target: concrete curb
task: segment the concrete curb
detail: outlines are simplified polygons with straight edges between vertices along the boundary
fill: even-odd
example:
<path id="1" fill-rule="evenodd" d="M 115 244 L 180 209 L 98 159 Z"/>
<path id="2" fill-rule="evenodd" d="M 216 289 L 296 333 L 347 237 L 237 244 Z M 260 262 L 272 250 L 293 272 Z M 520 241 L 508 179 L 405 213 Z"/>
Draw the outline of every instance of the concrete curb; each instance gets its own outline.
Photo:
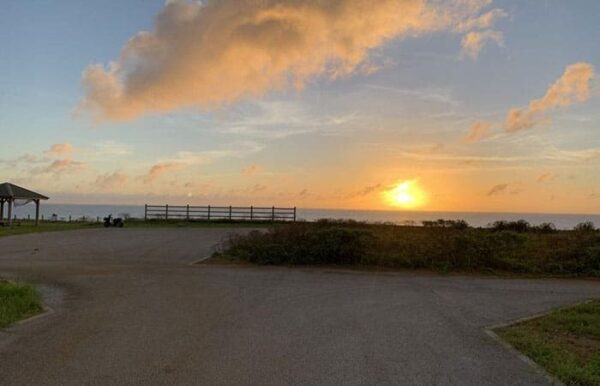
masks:
<path id="1" fill-rule="evenodd" d="M 42 312 L 31 317 L 16 322 L 10 327 L 14 326 L 27 324 L 36 320 L 44 318 L 51 315 L 55 313 L 53 309 L 46 305 L 42 305 Z"/>
<path id="2" fill-rule="evenodd" d="M 197 265 L 211 258 L 213 256 L 209 256 L 190 262 L 188 265 L 192 266 Z"/>
<path id="3" fill-rule="evenodd" d="M 592 298 L 584 301 L 552 309 L 546 312 L 540 313 L 525 317 L 513 320 L 508 322 L 495 324 L 484 328 L 485 333 L 502 346 L 521 360 L 526 363 L 547 380 L 551 385 L 564 386 L 564 384 L 557 378 L 548 372 L 541 366 L 507 342 L 494 332 L 495 329 L 507 327 L 545 316 L 557 311 L 574 307 L 579 305 L 586 304 L 592 301 Z"/>

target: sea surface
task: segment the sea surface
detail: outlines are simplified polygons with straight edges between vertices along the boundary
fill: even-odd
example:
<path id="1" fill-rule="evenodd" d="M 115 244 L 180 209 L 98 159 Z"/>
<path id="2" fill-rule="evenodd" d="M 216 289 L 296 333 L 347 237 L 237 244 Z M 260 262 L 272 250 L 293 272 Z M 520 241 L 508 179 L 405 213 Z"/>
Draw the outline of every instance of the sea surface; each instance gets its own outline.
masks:
<path id="1" fill-rule="evenodd" d="M 297 219 L 312 221 L 325 218 L 332 219 L 350 219 L 371 222 L 386 222 L 400 224 L 411 224 L 420 225 L 422 221 L 441 219 L 463 219 L 473 226 L 484 227 L 498 220 L 514 220 L 523 219 L 534 225 L 546 222 L 554 223 L 558 229 L 570 229 L 579 223 L 589 221 L 593 222 L 596 227 L 600 227 L 600 215 L 572 214 L 504 213 L 450 212 L 401 211 L 349 210 L 327 209 L 310 209 L 298 208 Z M 144 218 L 144 206 L 94 205 L 70 205 L 46 204 L 42 202 L 41 207 L 41 215 L 48 219 L 55 213 L 60 220 L 68 221 L 70 217 L 73 221 L 84 218 L 93 220 L 100 219 L 109 214 L 115 216 L 139 218 Z M 35 207 L 32 203 L 21 207 L 16 207 L 14 213 L 19 219 L 24 219 L 29 216 L 33 218 L 35 214 Z"/>

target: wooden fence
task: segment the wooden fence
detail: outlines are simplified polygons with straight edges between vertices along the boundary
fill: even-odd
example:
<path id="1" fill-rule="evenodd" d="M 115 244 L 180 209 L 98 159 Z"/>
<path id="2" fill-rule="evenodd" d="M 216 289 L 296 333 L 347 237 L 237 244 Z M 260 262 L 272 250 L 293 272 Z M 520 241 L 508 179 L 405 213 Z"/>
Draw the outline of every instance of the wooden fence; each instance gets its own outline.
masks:
<path id="1" fill-rule="evenodd" d="M 258 207 L 210 206 L 195 206 L 145 205 L 144 220 L 156 219 L 167 220 L 205 221 L 218 220 L 243 221 L 296 221 L 296 208 Z"/>

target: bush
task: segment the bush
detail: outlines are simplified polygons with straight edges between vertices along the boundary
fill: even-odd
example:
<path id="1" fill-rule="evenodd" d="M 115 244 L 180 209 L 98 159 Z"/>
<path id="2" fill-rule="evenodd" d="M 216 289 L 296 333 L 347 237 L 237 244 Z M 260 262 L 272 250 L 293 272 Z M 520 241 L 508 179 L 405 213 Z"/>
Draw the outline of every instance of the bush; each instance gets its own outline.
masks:
<path id="1" fill-rule="evenodd" d="M 425 227 L 410 227 L 380 224 L 372 225 L 355 222 L 324 220 L 316 223 L 298 223 L 275 226 L 266 232 L 255 231 L 243 236 L 232 236 L 226 243 L 222 252 L 225 257 L 261 264 L 358 264 L 394 268 L 429 269 L 448 271 L 509 272 L 577 276 L 600 276 L 600 232 L 557 231 L 551 224 L 542 224 L 537 227 L 530 228 L 531 232 L 524 232 L 524 223 L 503 223 L 502 227 L 510 230 L 471 228 L 463 229 L 459 227 L 434 225 Z"/>
<path id="2" fill-rule="evenodd" d="M 469 224 L 464 220 L 451 220 L 439 219 L 434 221 L 422 221 L 422 226 L 430 228 L 448 228 L 461 229 L 465 229 L 469 228 Z"/>
<path id="3" fill-rule="evenodd" d="M 556 226 L 552 223 L 542 223 L 540 224 L 532 227 L 531 230 L 542 233 L 552 233 L 557 231 Z"/>
<path id="4" fill-rule="evenodd" d="M 503 220 L 494 222 L 492 225 L 492 230 L 497 231 L 503 231 L 526 232 L 531 229 L 530 223 L 525 220 L 521 219 L 516 221 L 507 221 Z"/>
<path id="5" fill-rule="evenodd" d="M 316 226 L 307 226 L 303 224 L 284 225 L 270 229 L 267 233 L 256 231 L 252 232 L 246 236 L 231 236 L 226 245 L 226 254 L 233 257 L 259 264 L 359 264 L 367 254 L 373 240 L 373 235 L 368 230 L 345 228 L 338 225 L 322 226 L 325 224 L 321 223 Z"/>
<path id="6" fill-rule="evenodd" d="M 584 222 L 577 224 L 574 228 L 575 231 L 580 232 L 593 232 L 596 230 L 593 222 L 589 221 L 588 222 Z"/>

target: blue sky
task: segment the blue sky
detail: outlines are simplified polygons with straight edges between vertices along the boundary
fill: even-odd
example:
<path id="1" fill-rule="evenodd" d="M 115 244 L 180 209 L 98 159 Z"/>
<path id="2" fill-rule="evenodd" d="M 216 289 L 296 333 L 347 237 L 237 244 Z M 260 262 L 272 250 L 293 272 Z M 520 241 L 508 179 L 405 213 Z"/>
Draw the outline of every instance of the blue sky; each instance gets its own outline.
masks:
<path id="1" fill-rule="evenodd" d="M 597 78 L 589 79 L 590 94 L 585 100 L 545 111 L 536 126 L 508 134 L 501 126 L 511 108 L 526 108 L 531 100 L 541 99 L 571 64 L 584 63 L 597 68 L 600 64 L 600 22 L 600 1 L 495 1 L 463 17 L 474 18 L 496 8 L 505 13 L 485 29 L 502 33 L 502 44 L 489 40 L 473 58 L 461 53 L 461 41 L 468 32 L 453 26 L 410 34 L 401 33 L 365 49 L 366 56 L 348 72 L 336 78 L 317 70 L 305 78 L 303 87 L 267 87 L 258 94 L 208 105 L 194 100 L 163 112 L 147 106 L 133 118 L 96 120 L 76 107 L 87 97 L 81 81 L 87 66 L 117 61 L 123 46 L 140 31 L 153 31 L 156 16 L 165 10 L 165 1 L 8 1 L 0 7 L 0 131 L 5 145 L 0 158 L 0 178 L 49 192 L 57 202 L 134 202 L 159 201 L 202 203 L 267 203 L 317 207 L 388 208 L 380 195 L 402 181 L 414 181 L 428 198 L 422 209 L 600 213 L 600 116 Z M 472 144 L 464 140 L 475 122 L 490 122 L 490 133 Z M 68 151 L 49 151 L 56 144 L 70 144 Z M 198 16 L 198 22 L 209 23 L 208 16 Z"/>

